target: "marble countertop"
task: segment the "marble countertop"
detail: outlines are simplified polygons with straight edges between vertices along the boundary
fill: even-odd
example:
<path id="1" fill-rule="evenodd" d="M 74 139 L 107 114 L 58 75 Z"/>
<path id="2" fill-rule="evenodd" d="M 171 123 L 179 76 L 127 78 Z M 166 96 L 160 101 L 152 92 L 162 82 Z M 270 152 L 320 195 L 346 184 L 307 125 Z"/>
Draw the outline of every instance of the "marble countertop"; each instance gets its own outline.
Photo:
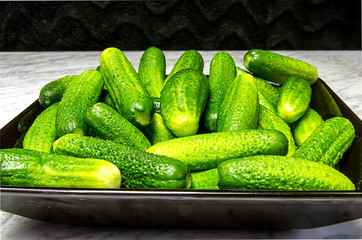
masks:
<path id="1" fill-rule="evenodd" d="M 241 229 L 226 230 L 222 229 L 211 230 L 201 229 L 146 228 L 119 228 L 75 226 L 43 222 L 30 219 L 0 211 L 1 221 L 1 239 L 119 239 L 123 238 L 132 239 L 189 239 L 206 238 L 210 239 L 241 238 L 362 238 L 362 219 L 313 229 L 275 230 L 260 231 Z M 51 81 L 66 75 L 78 74 L 88 69 L 95 69 L 99 64 L 99 57 L 101 52 L 0 52 L 0 89 L 2 93 L 0 97 L 0 124 L 1 128 L 23 110 L 37 99 L 41 87 Z M 320 76 L 362 120 L 362 62 L 361 51 L 275 51 L 282 54 L 300 59 L 316 66 Z M 167 70 L 168 74 L 183 51 L 165 51 Z M 143 51 L 124 51 L 125 54 L 133 65 L 137 69 Z M 205 61 L 204 73 L 208 75 L 210 62 L 216 51 L 200 51 Z M 242 60 L 246 51 L 227 51 L 232 55 L 237 65 L 243 67 Z"/>

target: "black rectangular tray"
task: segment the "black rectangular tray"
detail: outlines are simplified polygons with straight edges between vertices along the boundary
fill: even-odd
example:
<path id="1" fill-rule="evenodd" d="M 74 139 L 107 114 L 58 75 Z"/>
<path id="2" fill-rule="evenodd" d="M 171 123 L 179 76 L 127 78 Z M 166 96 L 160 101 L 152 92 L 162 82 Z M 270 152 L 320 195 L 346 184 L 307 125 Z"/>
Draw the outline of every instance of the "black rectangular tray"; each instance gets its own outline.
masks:
<path id="1" fill-rule="evenodd" d="M 329 88 L 325 82 L 320 79 L 313 86 L 313 97 L 311 106 L 325 118 L 342 115 L 352 122 L 356 131 L 356 137 L 352 145 L 340 161 L 339 170 L 350 178 L 356 186 L 357 191 L 270 191 L 178 190 L 128 189 L 78 189 L 17 187 L 1 186 L 1 210 L 33 219 L 61 223 L 87 225 L 94 225 L 174 227 L 221 228 L 277 228 L 281 229 L 300 228 L 313 228 L 347 221 L 362 218 L 362 193 L 361 189 L 362 171 L 362 122 L 358 116 Z M 13 146 L 21 134 L 18 130 L 19 121 L 29 124 L 43 110 L 37 100 L 0 130 L 1 144 L 0 148 L 8 148 Z"/>

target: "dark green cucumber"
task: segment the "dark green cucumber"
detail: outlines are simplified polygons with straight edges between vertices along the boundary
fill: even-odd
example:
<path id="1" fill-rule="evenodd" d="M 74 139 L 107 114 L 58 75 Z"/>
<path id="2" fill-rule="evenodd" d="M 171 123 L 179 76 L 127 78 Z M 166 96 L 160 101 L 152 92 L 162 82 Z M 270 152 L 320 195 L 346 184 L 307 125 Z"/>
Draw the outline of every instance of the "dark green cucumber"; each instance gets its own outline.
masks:
<path id="1" fill-rule="evenodd" d="M 217 123 L 219 112 L 219 110 L 225 95 L 229 87 L 233 81 L 236 75 L 236 70 L 235 63 L 231 55 L 225 52 L 221 51 L 214 55 L 211 61 L 209 74 L 210 90 L 209 99 L 206 106 L 203 117 L 203 124 L 206 130 L 211 131 L 217 131 Z"/>
<path id="2" fill-rule="evenodd" d="M 354 184 L 345 175 L 331 167 L 320 163 L 292 157 L 280 156 L 253 156 L 237 159 L 233 159 L 223 162 L 218 166 L 219 180 L 218 186 L 222 189 L 257 190 L 279 190 L 302 191 L 313 191 L 324 190 L 328 191 L 337 190 L 355 190 Z"/>
<path id="3" fill-rule="evenodd" d="M 119 113 L 138 128 L 144 128 L 150 123 L 153 113 L 152 102 L 150 96 L 139 77 L 136 71 L 122 51 L 116 48 L 107 48 L 102 53 L 100 58 L 101 70 L 104 77 L 105 85 Z"/>
<path id="4" fill-rule="evenodd" d="M 342 117 L 334 117 L 327 120 L 318 126 L 308 138 L 299 147 L 293 155 L 293 157 L 306 159 L 312 161 L 323 163 L 332 167 L 335 167 L 344 154 L 351 145 L 355 137 L 355 131 L 354 127 L 350 121 L 346 118 Z"/>
<path id="5" fill-rule="evenodd" d="M 46 108 L 55 103 L 60 101 L 65 91 L 69 85 L 77 76 L 78 75 L 68 75 L 70 76 L 65 76 L 56 80 L 54 80 L 50 82 L 43 86 L 40 92 L 39 97 L 39 101 L 40 105 Z"/>
<path id="6" fill-rule="evenodd" d="M 204 61 L 200 53 L 194 50 L 187 50 L 181 55 L 175 64 L 169 75 L 165 78 L 164 85 L 165 85 L 170 78 L 176 73 L 181 70 L 185 69 L 190 68 L 203 72 L 204 65 Z"/>
<path id="7" fill-rule="evenodd" d="M 208 170 L 196 172 L 191 172 L 190 177 L 187 188 L 190 189 L 202 189 L 213 190 L 217 190 L 219 189 L 218 184 L 218 172 L 217 168 L 213 168 Z"/>
<path id="8" fill-rule="evenodd" d="M 185 69 L 178 72 L 171 77 L 164 87 L 161 93 L 161 113 L 165 124 L 172 133 L 178 137 L 192 135 L 197 133 L 200 119 L 206 104 L 209 93 L 209 82 L 205 75 L 199 71 L 189 68 L 190 69 Z"/>
<path id="9" fill-rule="evenodd" d="M 163 83 L 166 77 L 166 61 L 163 51 L 156 47 L 149 47 L 143 54 L 140 60 L 138 71 L 139 77 L 148 92 L 152 98 L 160 98 L 162 89 L 163 87 Z"/>
<path id="10" fill-rule="evenodd" d="M 31 109 L 19 120 L 17 127 L 18 132 L 21 133 L 26 133 L 30 127 L 33 123 L 36 118 L 44 109 L 40 104 L 35 104 L 35 106 L 29 108 Z"/>
<path id="11" fill-rule="evenodd" d="M 52 153 L 52 146 L 53 142 L 57 139 L 57 133 L 55 125 L 57 112 L 58 111 L 59 101 L 50 106 L 41 113 L 35 120 L 27 132 L 24 138 L 23 143 L 23 148 L 26 149 L 35 150 L 43 152 Z"/>
<path id="12" fill-rule="evenodd" d="M 187 179 L 189 172 L 187 166 L 178 160 L 141 151 L 131 147 L 111 141 L 73 134 L 68 134 L 54 142 L 54 149 L 55 153 L 74 156 L 76 157 L 95 158 L 106 160 L 116 165 L 122 173 L 122 187 L 129 188 L 185 188 Z"/>
<path id="13" fill-rule="evenodd" d="M 311 108 L 309 108 L 301 118 L 297 121 L 292 124 L 292 131 L 296 144 L 299 146 L 306 140 L 319 125 L 323 123 L 324 120 L 322 118 L 316 111 Z"/>
<path id="14" fill-rule="evenodd" d="M 311 87 L 307 81 L 297 76 L 292 76 L 281 86 L 279 98 L 277 105 L 277 113 L 284 121 L 288 123 L 292 123 L 296 121 L 304 115 L 308 108 L 311 100 L 312 91 Z"/>
<path id="15" fill-rule="evenodd" d="M 50 187 L 73 188 L 119 188 L 121 184 L 121 174 L 118 168 L 114 165 L 106 161 L 97 159 L 88 159 L 78 158 L 61 155 L 53 154 L 33 150 L 11 148 L 11 149 L 0 149 L 1 172 L 0 177 L 1 185 L 29 187 Z"/>
<path id="16" fill-rule="evenodd" d="M 288 141 L 284 134 L 276 130 L 247 129 L 245 130 L 226 132 L 218 132 L 196 135 L 173 139 L 155 144 L 146 151 L 148 152 L 175 158 L 187 164 L 190 170 L 205 170 L 217 167 L 218 164 L 228 159 L 259 154 L 263 154 L 286 155 L 288 148 Z"/>
<path id="17" fill-rule="evenodd" d="M 244 66 L 250 71 L 266 80 L 282 84 L 291 76 L 295 75 L 303 78 L 308 81 L 310 85 L 314 84 L 318 79 L 318 73 L 315 67 L 310 64 L 300 60 L 282 55 L 272 52 L 264 50 L 256 49 L 251 49 L 245 54 L 244 59 Z"/>
<path id="18" fill-rule="evenodd" d="M 66 90 L 60 102 L 56 118 L 56 124 L 57 134 L 59 137 L 69 133 L 71 133 L 75 130 L 79 132 L 88 133 L 88 127 L 85 121 L 84 116 L 86 109 L 94 105 L 99 99 L 104 84 L 103 80 L 102 75 L 99 71 L 95 70 L 87 70 L 82 73 L 76 78 L 73 80 Z"/>
<path id="19" fill-rule="evenodd" d="M 237 76 L 234 80 L 226 93 L 223 101 L 220 107 L 217 130 L 219 132 L 231 131 L 235 131 L 245 129 L 255 129 L 257 126 L 259 110 L 258 90 L 253 76 L 249 74 L 245 73 Z"/>
<path id="20" fill-rule="evenodd" d="M 99 102 L 87 109 L 85 115 L 85 119 L 87 123 L 92 129 L 92 134 L 103 139 L 108 139 L 120 143 L 128 145 L 141 150 L 145 150 L 151 146 L 150 142 L 140 130 L 121 115 L 114 109 L 106 104 L 101 102 Z"/>
<path id="21" fill-rule="evenodd" d="M 155 112 L 153 116 L 153 118 L 150 124 L 144 129 L 144 133 L 152 145 L 156 144 L 156 143 L 169 140 L 175 138 L 175 136 L 165 125 L 161 114 Z"/>

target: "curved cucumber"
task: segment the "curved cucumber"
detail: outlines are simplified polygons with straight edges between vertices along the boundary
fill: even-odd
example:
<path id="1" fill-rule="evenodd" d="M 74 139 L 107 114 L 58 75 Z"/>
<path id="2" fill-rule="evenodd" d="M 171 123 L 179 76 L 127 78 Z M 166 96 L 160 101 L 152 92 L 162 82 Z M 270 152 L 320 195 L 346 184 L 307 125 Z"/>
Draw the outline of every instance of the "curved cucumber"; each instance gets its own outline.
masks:
<path id="1" fill-rule="evenodd" d="M 92 134 L 103 139 L 106 139 L 132 146 L 136 148 L 141 150 L 145 150 L 151 146 L 149 141 L 141 131 L 127 120 L 114 109 L 106 104 L 101 102 L 94 105 L 86 111 L 85 116 L 86 121 L 88 125 L 92 128 Z"/>
<path id="2" fill-rule="evenodd" d="M 165 124 L 172 133 L 178 137 L 192 135 L 197 133 L 201 116 L 205 107 L 209 92 L 209 82 L 205 75 L 199 71 L 192 69 L 186 69 L 178 72 L 171 77 L 164 87 L 161 93 L 161 114 Z"/>
<path id="3" fill-rule="evenodd" d="M 316 68 L 310 64 L 300 60 L 275 53 L 269 51 L 257 49 L 251 49 L 245 54 L 244 59 L 244 65 L 248 70 L 265 79 L 277 83 L 282 84 L 291 76 L 296 75 L 305 79 L 309 82 L 310 86 L 318 80 L 318 73 Z"/>
<path id="4" fill-rule="evenodd" d="M 140 79 L 136 71 L 121 50 L 114 48 L 107 48 L 102 53 L 100 59 L 100 64 L 106 87 L 109 92 L 118 112 L 130 122 L 139 128 L 144 128 L 150 123 L 153 113 L 152 102 L 149 94 Z"/>
<path id="5" fill-rule="evenodd" d="M 244 130 L 227 132 L 220 132 L 201 134 L 179 138 L 172 139 L 168 141 L 161 142 L 150 147 L 147 152 L 170 157 L 178 159 L 187 164 L 190 170 L 205 170 L 217 167 L 218 164 L 228 159 L 259 154 L 265 154 L 286 155 L 288 148 L 288 141 L 284 134 L 275 130 L 248 129 Z"/>
<path id="6" fill-rule="evenodd" d="M 209 76 L 210 90 L 209 99 L 205 108 L 203 116 L 203 124 L 206 130 L 211 131 L 217 131 L 217 123 L 220 107 L 227 91 L 229 87 L 234 79 L 236 75 L 236 70 L 235 63 L 231 55 L 225 52 L 221 51 L 214 55 L 213 59 L 211 60 L 210 67 Z"/>
<path id="7" fill-rule="evenodd" d="M 219 188 L 224 189 L 262 190 L 295 190 L 299 191 L 318 190 L 355 190 L 354 184 L 343 174 L 333 168 L 323 164 L 293 157 L 279 156 L 272 156 L 253 156 L 237 159 L 233 159 L 223 162 L 218 166 L 219 180 Z"/>
<path id="8" fill-rule="evenodd" d="M 158 113 L 154 113 L 153 118 L 150 124 L 144 129 L 144 133 L 152 145 L 156 144 L 156 143 L 169 140 L 175 138 L 174 134 L 166 127 L 163 120 L 162 115 Z"/>

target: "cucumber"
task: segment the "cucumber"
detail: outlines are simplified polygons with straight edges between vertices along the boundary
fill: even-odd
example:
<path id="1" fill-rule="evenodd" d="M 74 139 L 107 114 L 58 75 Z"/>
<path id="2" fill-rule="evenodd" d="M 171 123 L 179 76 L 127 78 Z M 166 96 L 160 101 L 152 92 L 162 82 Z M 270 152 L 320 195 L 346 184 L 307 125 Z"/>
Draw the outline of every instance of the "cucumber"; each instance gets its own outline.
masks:
<path id="1" fill-rule="evenodd" d="M 58 79 L 52 81 L 43 86 L 39 94 L 39 101 L 40 105 L 46 108 L 50 106 L 55 103 L 60 101 L 65 91 L 69 85 L 77 76 L 78 75 L 68 75 L 70 76 L 65 76 Z"/>
<path id="2" fill-rule="evenodd" d="M 99 102 L 103 102 L 109 106 L 115 109 L 116 109 L 115 105 L 108 91 L 109 90 L 103 89 L 100 96 L 99 101 Z"/>
<path id="3" fill-rule="evenodd" d="M 206 104 L 209 93 L 209 82 L 205 75 L 199 71 L 189 68 L 190 69 L 185 69 L 178 72 L 171 77 L 164 87 L 161 93 L 161 113 L 165 124 L 170 131 L 177 137 L 192 135 L 197 134 L 200 119 Z"/>
<path id="4" fill-rule="evenodd" d="M 318 126 L 308 138 L 299 147 L 293 155 L 293 157 L 306 159 L 312 161 L 323 163 L 332 167 L 335 167 L 346 151 L 351 145 L 355 137 L 355 131 L 354 127 L 350 121 L 346 118 L 342 117 L 335 117 L 328 119 Z"/>
<path id="5" fill-rule="evenodd" d="M 106 104 L 101 102 L 99 102 L 86 110 L 85 117 L 86 123 L 90 126 L 92 130 L 92 134 L 100 138 L 110 140 L 131 146 L 140 150 L 145 150 L 151 146 L 149 141 L 141 131 L 127 120 L 114 109 Z"/>
<path id="6" fill-rule="evenodd" d="M 150 124 L 144 129 L 144 133 L 152 145 L 156 144 L 156 143 L 169 140 L 175 138 L 175 136 L 165 125 L 161 114 L 158 113 L 154 113 L 153 118 Z"/>
<path id="7" fill-rule="evenodd" d="M 219 189 L 218 184 L 218 172 L 217 168 L 213 168 L 215 169 L 211 169 L 203 171 L 195 172 L 191 172 L 190 177 L 189 186 L 188 184 L 187 189 L 202 189 L 213 190 L 217 190 Z"/>
<path id="8" fill-rule="evenodd" d="M 279 99 L 277 105 L 277 114 L 286 122 L 290 124 L 296 121 L 304 115 L 308 108 L 311 100 L 312 91 L 311 87 L 307 81 L 297 76 L 291 76 L 281 87 Z"/>
<path id="9" fill-rule="evenodd" d="M 310 85 L 314 84 L 318 79 L 318 73 L 316 68 L 312 65 L 303 61 L 268 51 L 259 49 L 250 49 L 244 56 L 244 66 L 250 71 L 264 79 L 281 84 L 282 84 L 291 76 L 295 75 L 299 76 L 308 81 Z"/>
<path id="10" fill-rule="evenodd" d="M 234 80 L 231 85 L 228 89 L 226 93 L 223 101 L 220 107 L 217 130 L 219 132 L 231 131 L 235 131 L 245 129 L 255 129 L 257 126 L 259 110 L 258 90 L 253 76 L 249 74 L 245 73 L 237 76 Z"/>
<path id="11" fill-rule="evenodd" d="M 68 134 L 55 141 L 53 145 L 55 153 L 85 158 L 96 158 L 108 161 L 116 165 L 122 173 L 122 187 L 127 188 L 168 188 L 170 189 L 185 188 L 189 172 L 188 168 L 184 163 L 172 158 L 156 155 L 135 149 L 131 147 L 111 141 L 73 134 Z"/>
<path id="12" fill-rule="evenodd" d="M 104 84 L 103 80 L 102 75 L 99 71 L 95 70 L 86 70 L 73 80 L 64 93 L 59 105 L 56 118 L 56 127 L 58 138 L 66 134 L 71 133 L 75 130 L 87 134 L 88 132 L 88 127 L 85 121 L 84 116 L 86 109 L 94 105 L 99 99 Z"/>
<path id="13" fill-rule="evenodd" d="M 293 191 L 344 190 L 355 190 L 355 185 L 345 175 L 331 167 L 320 163 L 292 157 L 282 156 L 270 156 L 253 156 L 237 159 L 233 159 L 223 162 L 218 166 L 219 180 L 218 186 L 222 189 L 262 190 L 289 190 Z"/>
<path id="14" fill-rule="evenodd" d="M 267 97 L 266 97 L 259 91 L 258 90 L 258 95 L 259 105 L 264 107 L 276 114 L 276 106 L 275 106 L 269 101 Z M 259 109 L 259 113 L 260 115 L 260 111 Z"/>
<path id="15" fill-rule="evenodd" d="M 35 104 L 35 106 L 31 105 L 26 111 L 29 109 L 29 111 L 23 116 L 22 116 L 17 125 L 17 129 L 19 133 L 26 133 L 30 127 L 33 123 L 36 118 L 44 109 L 40 104 Z"/>
<path id="16" fill-rule="evenodd" d="M 296 151 L 297 147 L 295 143 L 291 129 L 287 123 L 286 123 L 275 113 L 263 106 L 260 106 L 258 125 L 258 128 L 263 129 L 272 129 L 277 130 L 281 132 L 287 137 L 288 141 L 288 151 L 287 156 L 291 156 Z"/>
<path id="17" fill-rule="evenodd" d="M 305 113 L 299 120 L 292 124 L 292 131 L 296 144 L 299 146 L 307 139 L 318 126 L 324 122 L 324 121 L 320 115 L 314 110 L 312 108 L 308 108 L 308 109 Z"/>
<path id="18" fill-rule="evenodd" d="M 84 159 L 48 153 L 33 150 L 12 148 L 10 149 L 0 149 L 1 172 L 0 177 L 1 185 L 29 187 L 50 187 L 73 188 L 119 188 L 121 184 L 121 174 L 118 168 L 114 165 L 106 161 L 97 159 Z"/>
<path id="19" fill-rule="evenodd" d="M 153 113 L 152 102 L 150 96 L 139 77 L 136 71 L 121 50 L 114 48 L 107 48 L 102 53 L 100 57 L 100 64 L 106 87 L 109 92 L 118 112 L 129 121 L 137 127 L 141 129 L 147 126 L 151 121 Z"/>
<path id="20" fill-rule="evenodd" d="M 284 134 L 275 130 L 248 129 L 244 130 L 227 132 L 218 132 L 202 134 L 178 138 L 158 143 L 150 147 L 147 152 L 170 157 L 175 158 L 187 164 L 190 170 L 207 170 L 212 168 L 216 168 L 218 164 L 228 159 L 259 154 L 265 154 L 286 155 L 288 148 L 288 141 Z"/>
<path id="21" fill-rule="evenodd" d="M 148 92 L 152 98 L 160 98 L 161 94 L 161 91 L 163 87 L 163 83 L 166 77 L 166 60 L 163 52 L 159 48 L 155 47 L 149 47 L 143 54 L 140 60 L 138 71 L 139 77 Z"/>
<path id="22" fill-rule="evenodd" d="M 164 82 L 164 86 L 171 77 L 176 73 L 181 70 L 185 69 L 190 68 L 203 72 L 204 65 L 204 61 L 201 54 L 198 52 L 194 50 L 187 50 L 181 55 L 175 64 L 170 73 L 166 78 Z"/>
<path id="23" fill-rule="evenodd" d="M 203 115 L 203 124 L 205 129 L 213 132 L 217 131 L 217 123 L 219 112 L 219 110 L 227 90 L 233 81 L 236 75 L 236 70 L 235 63 L 231 55 L 225 52 L 221 51 L 214 55 L 211 61 L 210 65 L 209 78 L 210 88 L 209 99 L 205 108 L 205 111 Z"/>
<path id="24" fill-rule="evenodd" d="M 57 139 L 57 133 L 55 125 L 57 112 L 59 106 L 59 102 L 57 102 L 47 108 L 39 115 L 37 117 L 29 129 L 26 133 L 23 142 L 23 148 L 26 149 L 35 150 L 43 152 L 52 153 L 52 146 L 53 142 Z"/>

